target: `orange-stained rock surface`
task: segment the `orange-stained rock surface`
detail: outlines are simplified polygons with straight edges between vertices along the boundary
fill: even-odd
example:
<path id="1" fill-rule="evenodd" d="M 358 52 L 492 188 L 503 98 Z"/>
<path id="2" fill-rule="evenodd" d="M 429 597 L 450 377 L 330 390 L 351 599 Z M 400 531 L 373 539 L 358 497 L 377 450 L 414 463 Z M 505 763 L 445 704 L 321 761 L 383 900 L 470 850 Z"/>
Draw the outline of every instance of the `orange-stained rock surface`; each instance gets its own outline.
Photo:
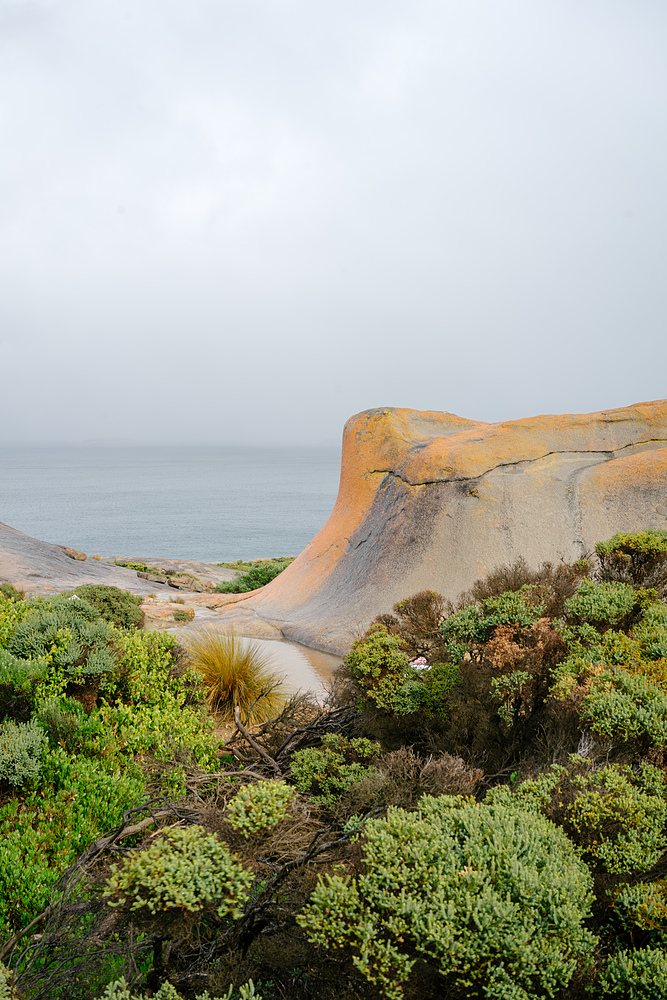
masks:
<path id="1" fill-rule="evenodd" d="M 342 654 L 377 613 L 389 611 L 397 601 L 428 587 L 452 599 L 493 568 L 524 556 L 530 565 L 578 558 L 615 532 L 667 527 L 667 399 L 584 415 L 541 416 L 494 424 L 460 418 L 452 414 L 388 408 L 370 409 L 351 418 L 344 428 L 340 491 L 330 519 L 297 559 L 273 583 L 249 595 L 229 596 L 221 610 L 228 622 L 254 619 L 268 622 L 290 639 Z"/>

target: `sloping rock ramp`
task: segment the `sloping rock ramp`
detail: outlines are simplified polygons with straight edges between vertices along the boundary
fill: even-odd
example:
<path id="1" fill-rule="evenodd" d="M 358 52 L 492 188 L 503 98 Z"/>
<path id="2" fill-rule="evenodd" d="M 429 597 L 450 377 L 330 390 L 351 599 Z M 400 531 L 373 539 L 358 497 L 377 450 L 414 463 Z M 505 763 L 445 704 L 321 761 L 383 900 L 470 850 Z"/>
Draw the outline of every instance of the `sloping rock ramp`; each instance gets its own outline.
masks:
<path id="1" fill-rule="evenodd" d="M 461 418 L 449 413 L 390 408 L 369 409 L 349 419 L 344 429 L 341 477 L 337 501 L 328 522 L 300 555 L 274 582 L 251 594 L 231 597 L 222 613 L 251 635 L 253 622 L 268 621 L 289 638 L 342 655 L 378 612 L 388 612 L 397 601 L 424 589 L 433 589 L 452 599 L 492 569 L 523 556 L 533 568 L 545 561 L 573 560 L 592 550 L 594 543 L 620 531 L 667 527 L 667 399 L 584 415 L 541 416 L 493 424 Z"/>
<path id="2" fill-rule="evenodd" d="M 106 563 L 69 548 L 41 541 L 5 524 L 0 521 L 0 582 L 11 582 L 17 589 L 29 592 L 60 592 L 85 584 L 103 584 L 115 586 L 137 594 L 147 594 L 154 591 L 172 589 L 138 578 L 135 571 Z"/>

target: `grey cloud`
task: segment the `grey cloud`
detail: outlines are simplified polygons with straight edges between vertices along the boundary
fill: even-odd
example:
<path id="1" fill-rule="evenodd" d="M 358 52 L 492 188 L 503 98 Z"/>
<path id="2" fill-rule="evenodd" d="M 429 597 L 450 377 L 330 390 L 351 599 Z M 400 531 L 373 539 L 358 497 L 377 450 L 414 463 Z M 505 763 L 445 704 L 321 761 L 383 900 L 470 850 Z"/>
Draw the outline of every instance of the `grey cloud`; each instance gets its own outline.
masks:
<path id="1" fill-rule="evenodd" d="M 8 96 L 0 115 L 0 342 L 5 376 L 0 411 L 2 440 L 131 437 L 140 440 L 284 442 L 336 440 L 347 415 L 374 405 L 405 405 L 487 419 L 614 406 L 665 396 L 667 218 L 665 117 L 667 8 L 652 2 L 489 0 L 308 3 L 303 0 L 137 0 L 133 3 L 0 0 L 0 88 Z"/>

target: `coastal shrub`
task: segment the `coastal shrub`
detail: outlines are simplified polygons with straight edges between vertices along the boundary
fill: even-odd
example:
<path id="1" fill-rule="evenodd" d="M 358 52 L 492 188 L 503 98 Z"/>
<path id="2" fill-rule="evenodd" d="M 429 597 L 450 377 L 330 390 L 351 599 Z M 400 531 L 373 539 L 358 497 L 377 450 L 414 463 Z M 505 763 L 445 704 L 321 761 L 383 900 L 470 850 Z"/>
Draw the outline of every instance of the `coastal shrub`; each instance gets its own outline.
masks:
<path id="1" fill-rule="evenodd" d="M 615 627 L 621 627 L 629 618 L 639 603 L 637 594 L 629 584 L 610 582 L 597 584 L 591 580 L 585 580 L 581 585 L 576 594 L 565 602 L 565 609 L 567 617 L 575 622 L 585 622 L 591 624 L 600 631 Z"/>
<path id="2" fill-rule="evenodd" d="M 0 599 L 4 598 L 7 600 L 20 601 L 24 599 L 24 593 L 18 590 L 11 584 L 7 582 L 2 582 L 0 585 Z"/>
<path id="3" fill-rule="evenodd" d="M 188 635 L 188 648 L 194 667 L 201 676 L 209 708 L 225 720 L 233 720 L 236 705 L 240 708 L 242 719 L 246 722 L 264 722 L 277 713 L 283 701 L 281 690 L 282 678 L 271 670 L 271 656 L 263 650 L 258 643 L 244 639 L 231 632 L 209 629 Z"/>
<path id="4" fill-rule="evenodd" d="M 11 970 L 7 968 L 4 964 L 0 963 L 0 1000 L 19 1000 L 19 996 L 14 987 L 14 976 Z"/>
<path id="5" fill-rule="evenodd" d="M 48 905 L 50 889 L 66 868 L 101 835 L 115 825 L 124 809 L 145 798 L 145 782 L 138 767 L 121 769 L 103 761 L 70 756 L 62 748 L 48 749 L 44 751 L 38 786 L 24 790 L 21 798 L 13 797 L 0 806 L 0 939 L 5 940 L 16 930 L 24 926 Z"/>
<path id="6" fill-rule="evenodd" d="M 96 755 L 101 751 L 100 738 L 102 734 L 100 712 L 86 713 L 80 702 L 73 698 L 63 696 L 48 698 L 37 704 L 37 719 L 47 734 L 52 746 L 61 746 L 69 753 L 82 753 L 88 755 Z"/>
<path id="7" fill-rule="evenodd" d="M 667 531 L 650 529 L 633 533 L 618 533 L 606 541 L 597 543 L 595 548 L 600 561 L 599 578 L 605 581 L 621 581 L 634 587 L 655 588 L 660 596 L 664 597 L 667 591 Z"/>
<path id="8" fill-rule="evenodd" d="M 145 618 L 140 608 L 142 598 L 113 586 L 93 584 L 77 586 L 74 593 L 97 609 L 102 618 L 107 622 L 118 627 L 128 629 L 141 627 Z"/>
<path id="9" fill-rule="evenodd" d="M 6 648 L 20 623 L 30 610 L 30 607 L 27 601 L 19 601 L 8 599 L 0 599 L 0 648 Z"/>
<path id="10" fill-rule="evenodd" d="M 320 803 L 330 808 L 334 806 L 339 796 L 348 790 L 352 784 L 371 773 L 370 763 L 378 757 L 381 748 L 379 744 L 364 738 L 348 739 L 338 734 L 324 734 L 320 748 L 309 748 L 295 752 L 292 757 L 290 767 L 291 778 L 298 789 L 311 795 Z"/>
<path id="11" fill-rule="evenodd" d="M 460 661 L 467 650 L 469 643 L 487 643 L 497 626 L 510 625 L 519 630 L 529 628 L 544 616 L 545 608 L 538 588 L 525 584 L 520 590 L 506 592 L 499 595 L 485 598 L 478 604 L 471 604 L 459 609 L 443 621 L 441 630 L 453 660 Z"/>
<path id="12" fill-rule="evenodd" d="M 620 926 L 630 937 L 633 944 L 637 944 L 637 938 L 642 937 L 642 944 L 664 944 L 667 933 L 667 879 L 660 879 L 654 882 L 623 885 L 615 894 L 613 900 L 613 910 Z"/>
<path id="13" fill-rule="evenodd" d="M 385 818 L 367 821 L 361 843 L 365 870 L 355 877 L 335 875 L 321 876 L 308 904 L 297 920 L 312 943 L 322 947 L 352 949 L 354 965 L 391 1000 L 400 1000 L 403 986 L 418 960 L 428 963 L 464 996 L 519 1000 L 549 995 L 568 984 L 578 966 L 583 963 L 597 940 L 582 924 L 588 916 L 592 878 L 564 833 L 543 817 L 512 804 L 491 805 L 445 796 L 437 798 L 424 797 L 415 813 L 392 807 Z"/>
<path id="14" fill-rule="evenodd" d="M 551 694 L 555 700 L 564 706 L 575 709 L 585 723 L 601 736 L 636 742 L 644 752 L 652 746 L 667 747 L 667 606 L 657 599 L 654 591 L 634 589 L 626 583 L 617 582 L 595 585 L 587 581 L 572 601 L 568 601 L 570 620 L 559 626 L 559 632 L 569 648 L 569 654 L 553 671 Z"/>
<path id="15" fill-rule="evenodd" d="M 246 593 L 264 586 L 274 579 L 293 561 L 293 557 L 285 557 L 273 560 L 258 560 L 250 564 L 246 572 L 233 580 L 219 583 L 215 588 L 218 593 Z"/>
<path id="16" fill-rule="evenodd" d="M 411 659 L 424 656 L 430 662 L 445 659 L 447 655 L 440 627 L 447 614 L 451 613 L 451 605 L 440 595 L 433 591 L 425 590 L 394 605 L 393 614 L 383 614 L 376 617 L 374 624 L 383 625 L 389 634 L 398 636 L 402 643 L 401 648 Z"/>
<path id="17" fill-rule="evenodd" d="M 256 784 L 243 786 L 228 805 L 226 817 L 231 826 L 245 836 L 275 827 L 285 817 L 288 806 L 293 796 L 293 789 L 283 781 L 261 781 Z"/>
<path id="18" fill-rule="evenodd" d="M 134 706 L 118 703 L 114 705 L 103 704 L 98 711 L 101 725 L 101 735 L 110 731 L 114 734 L 114 746 L 109 749 L 125 758 L 134 757 L 151 777 L 151 789 L 172 795 L 184 793 L 184 764 L 190 763 L 205 771 L 214 771 L 218 763 L 218 743 L 212 730 L 212 720 L 206 718 L 197 710 L 184 705 L 185 695 L 175 696 L 165 695 L 159 703 Z"/>
<path id="19" fill-rule="evenodd" d="M 547 738 L 559 723 L 554 719 L 547 701 L 552 673 L 567 651 L 566 644 L 549 617 L 544 614 L 546 606 L 554 603 L 547 586 L 522 584 L 518 590 L 486 596 L 476 603 L 461 607 L 442 622 L 441 631 L 451 659 L 459 668 L 459 679 L 447 699 L 447 728 L 442 744 L 449 752 L 479 760 L 484 759 L 489 771 L 509 765 L 507 735 L 511 729 L 512 756 L 519 757 L 533 740 L 538 725 Z M 506 583 L 504 574 L 497 573 Z"/>
<path id="20" fill-rule="evenodd" d="M 580 760 L 568 768 L 562 765 L 554 765 L 546 772 L 536 778 L 524 780 L 513 793 L 507 786 L 491 790 L 487 797 L 490 802 L 509 803 L 513 797 L 526 808 L 538 810 L 563 828 L 573 842 L 584 852 L 584 856 L 591 865 L 609 873 L 620 874 L 648 869 L 657 859 L 667 845 L 664 828 L 667 817 L 667 803 L 664 796 L 664 776 L 659 768 L 644 763 L 635 774 L 628 766 L 612 765 L 594 768 Z"/>
<path id="21" fill-rule="evenodd" d="M 21 659 L 15 656 L 5 649 L 0 648 L 0 716 L 22 719 L 27 719 L 32 711 L 35 692 L 38 685 L 46 678 L 48 671 L 48 665 L 42 662 Z"/>
<path id="22" fill-rule="evenodd" d="M 14 786 L 21 786 L 37 777 L 41 768 L 41 760 L 46 741 L 46 735 L 36 721 L 17 724 L 11 721 L 0 722 L 0 780 Z"/>
<path id="23" fill-rule="evenodd" d="M 581 580 L 589 575 L 591 567 L 589 562 L 585 557 L 572 564 L 562 562 L 554 566 L 551 562 L 545 562 L 536 570 L 531 570 L 523 557 L 519 557 L 514 563 L 497 567 L 485 577 L 479 580 L 466 592 L 460 595 L 458 605 L 477 604 L 490 597 L 496 597 L 510 591 L 519 591 L 526 586 L 532 586 L 539 592 L 545 605 L 545 614 L 549 617 L 560 617 L 563 613 L 564 601 L 573 595 Z"/>
<path id="24" fill-rule="evenodd" d="M 181 662 L 175 637 L 163 632 L 135 632 L 126 633 L 118 638 L 119 658 L 116 672 L 104 695 L 100 706 L 91 717 L 91 725 L 82 729 L 77 719 L 68 720 L 66 711 L 62 719 L 65 729 L 71 724 L 70 740 L 78 740 L 81 752 L 113 756 L 120 764 L 134 756 L 150 778 L 152 790 L 180 794 L 184 791 L 184 765 L 193 764 L 208 772 L 218 765 L 218 742 L 213 733 L 213 720 L 205 714 L 203 693 L 199 674 Z M 99 723 L 97 736 L 93 730 L 95 718 Z"/>
<path id="25" fill-rule="evenodd" d="M 210 903 L 219 917 L 230 916 L 237 919 L 242 913 L 241 907 L 248 897 L 253 876 L 214 834 L 207 834 L 203 827 L 194 825 L 186 828 L 174 828 L 158 838 L 147 848 L 130 855 L 121 866 L 114 865 L 104 891 L 108 904 L 113 907 L 125 907 L 131 911 L 146 910 L 153 915 L 168 910 L 176 910 L 183 913 L 198 914 Z"/>
<path id="26" fill-rule="evenodd" d="M 398 716 L 412 714 L 423 709 L 434 714 L 446 714 L 448 695 L 459 679 L 459 669 L 453 664 L 438 664 L 421 671 L 411 665 L 399 635 L 390 634 L 385 626 L 379 623 L 371 626 L 365 636 L 354 643 L 350 652 L 345 659 L 345 664 L 366 699 L 379 709 Z"/>
<path id="27" fill-rule="evenodd" d="M 593 988 L 596 997 L 616 997 L 625 1000 L 662 1000 L 667 994 L 667 955 L 663 949 L 647 947 L 635 950 L 620 950 L 608 957 Z"/>
<path id="28" fill-rule="evenodd" d="M 22 602 L 28 606 L 28 612 L 15 630 L 7 645 L 10 652 L 23 659 L 43 659 L 55 668 L 59 669 L 67 680 L 81 682 L 87 678 L 111 673 L 115 665 L 113 638 L 111 626 L 101 619 L 99 611 L 86 601 L 75 595 L 69 597 L 37 598 Z"/>
<path id="29" fill-rule="evenodd" d="M 652 744 L 659 747 L 667 747 L 667 691 L 640 674 L 632 674 L 617 666 L 591 678 L 587 692 L 582 701 L 580 711 L 582 717 L 598 734 L 629 740 L 641 740 L 647 747 Z"/>
<path id="30" fill-rule="evenodd" d="M 410 747 L 402 747 L 397 750 L 380 755 L 363 775 L 355 780 L 341 793 L 335 809 L 336 817 L 345 820 L 354 815 L 365 814 L 375 809 L 394 805 L 412 809 L 423 795 L 472 795 L 485 773 L 479 768 L 470 768 L 461 758 L 446 754 L 430 756 L 426 761 Z"/>
<path id="31" fill-rule="evenodd" d="M 240 985 L 237 990 L 231 984 L 225 994 L 215 998 L 211 997 L 208 991 L 196 995 L 194 1000 L 262 1000 L 262 996 L 255 987 L 252 978 L 247 983 Z M 108 985 L 98 1000 L 149 1000 L 148 995 L 131 993 L 128 985 L 124 977 Z M 184 1000 L 171 983 L 165 981 L 159 989 L 152 996 L 152 1000 Z M 2 993 L 0 993 L 0 1000 L 2 1000 Z"/>

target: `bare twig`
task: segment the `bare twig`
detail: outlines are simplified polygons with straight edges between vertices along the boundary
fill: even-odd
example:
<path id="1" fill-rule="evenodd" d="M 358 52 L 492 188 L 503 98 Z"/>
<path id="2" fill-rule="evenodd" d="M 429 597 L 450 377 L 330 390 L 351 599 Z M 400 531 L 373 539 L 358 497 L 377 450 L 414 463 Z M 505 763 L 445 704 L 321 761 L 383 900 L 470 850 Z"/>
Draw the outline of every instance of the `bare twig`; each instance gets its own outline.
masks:
<path id="1" fill-rule="evenodd" d="M 278 764 L 250 734 L 241 721 L 240 708 L 236 706 L 234 712 L 234 718 L 237 728 L 246 740 L 259 754 L 262 758 L 272 769 L 277 777 L 283 778 L 282 772 Z"/>

